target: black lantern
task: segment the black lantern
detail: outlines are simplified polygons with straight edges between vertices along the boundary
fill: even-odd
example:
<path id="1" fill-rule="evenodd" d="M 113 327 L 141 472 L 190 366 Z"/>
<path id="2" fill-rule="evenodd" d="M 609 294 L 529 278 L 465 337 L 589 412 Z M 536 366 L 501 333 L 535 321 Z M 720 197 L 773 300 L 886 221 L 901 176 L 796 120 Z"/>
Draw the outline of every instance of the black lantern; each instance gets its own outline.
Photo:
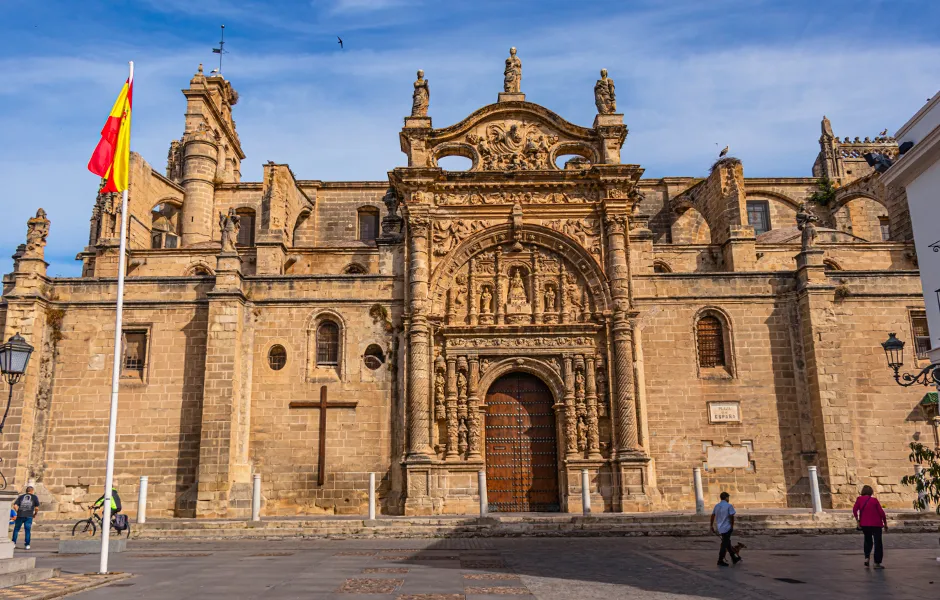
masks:
<path id="1" fill-rule="evenodd" d="M 26 371 L 30 357 L 34 348 L 26 342 L 24 338 L 17 333 L 4 344 L 0 345 L 0 371 L 8 383 L 10 388 L 7 407 L 0 422 L 0 433 L 2 433 L 12 400 L 13 386 Z"/>
<path id="2" fill-rule="evenodd" d="M 881 344 L 885 352 L 888 365 L 891 368 L 897 373 L 900 368 L 903 364 L 903 349 L 906 343 L 896 338 L 896 333 L 892 332 L 889 335 L 889 339 Z"/>

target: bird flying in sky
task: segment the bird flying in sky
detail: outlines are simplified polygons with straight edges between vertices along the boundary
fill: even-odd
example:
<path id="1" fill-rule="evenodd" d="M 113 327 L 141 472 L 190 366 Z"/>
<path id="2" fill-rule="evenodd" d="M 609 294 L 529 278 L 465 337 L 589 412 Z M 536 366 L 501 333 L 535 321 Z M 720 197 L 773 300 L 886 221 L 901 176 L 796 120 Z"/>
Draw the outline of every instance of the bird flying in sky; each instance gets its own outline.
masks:
<path id="1" fill-rule="evenodd" d="M 338 43 L 340 46 L 342 50 L 343 48 L 343 39 L 338 36 L 337 35 Z"/>

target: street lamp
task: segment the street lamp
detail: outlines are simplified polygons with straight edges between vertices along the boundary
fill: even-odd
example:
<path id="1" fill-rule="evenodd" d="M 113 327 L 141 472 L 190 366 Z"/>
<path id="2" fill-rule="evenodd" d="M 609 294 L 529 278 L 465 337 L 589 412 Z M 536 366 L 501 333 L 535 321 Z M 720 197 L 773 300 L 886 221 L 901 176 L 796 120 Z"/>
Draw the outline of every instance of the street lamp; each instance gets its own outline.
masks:
<path id="1" fill-rule="evenodd" d="M 907 387 L 918 383 L 926 386 L 931 384 L 936 385 L 940 384 L 940 379 L 938 379 L 938 370 L 940 370 L 940 364 L 930 364 L 915 375 L 907 373 L 899 373 L 900 369 L 903 365 L 903 349 L 906 343 L 896 338 L 896 334 L 892 332 L 887 340 L 881 344 L 884 349 L 888 366 L 894 371 L 894 378 L 898 384 Z"/>
<path id="2" fill-rule="evenodd" d="M 21 376 L 25 373 L 33 349 L 18 332 L 4 344 L 0 345 L 0 369 L 3 377 L 9 385 L 9 394 L 7 406 L 0 424 L 0 433 L 2 433 L 12 402 L 13 388 L 14 384 L 18 382 Z"/>

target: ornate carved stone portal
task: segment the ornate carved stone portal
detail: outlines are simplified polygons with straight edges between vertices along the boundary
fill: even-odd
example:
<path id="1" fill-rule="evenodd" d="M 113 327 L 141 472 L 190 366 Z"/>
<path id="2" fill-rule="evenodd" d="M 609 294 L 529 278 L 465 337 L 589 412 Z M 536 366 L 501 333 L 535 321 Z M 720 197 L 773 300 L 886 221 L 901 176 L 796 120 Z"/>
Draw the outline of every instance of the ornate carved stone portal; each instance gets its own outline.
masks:
<path id="1" fill-rule="evenodd" d="M 612 510 L 628 504 L 634 509 L 645 501 L 646 454 L 640 442 L 634 389 L 627 226 L 636 196 L 633 190 L 642 171 L 636 166 L 619 164 L 619 148 L 627 131 L 615 114 L 591 130 L 575 126 L 539 106 L 519 100 L 500 100 L 453 126 L 434 130 L 428 121 L 406 121 L 401 143 L 412 167 L 396 169 L 389 175 L 408 223 L 409 339 L 406 472 L 409 479 L 406 511 L 417 513 L 467 511 L 475 500 L 465 489 L 475 484 L 475 472 L 485 467 L 502 510 L 532 510 L 523 499 L 538 479 L 539 510 L 580 506 L 580 470 L 586 468 L 609 483 L 595 500 Z M 515 418 L 490 403 L 495 393 L 509 411 L 526 411 L 527 395 L 490 387 L 500 377 L 522 373 L 544 385 L 546 400 L 533 401 L 540 416 L 520 412 Z M 540 463 L 538 474 L 517 464 L 505 464 L 499 448 L 518 443 L 530 449 L 544 443 L 553 449 L 550 469 Z M 437 167 L 437 158 L 458 154 L 472 160 L 470 172 L 448 172 Z M 520 427 L 512 419 L 552 424 L 552 435 L 535 436 L 533 427 Z M 581 156 L 577 170 L 555 165 L 560 155 Z M 511 425 L 518 440 L 498 444 L 495 435 Z"/>

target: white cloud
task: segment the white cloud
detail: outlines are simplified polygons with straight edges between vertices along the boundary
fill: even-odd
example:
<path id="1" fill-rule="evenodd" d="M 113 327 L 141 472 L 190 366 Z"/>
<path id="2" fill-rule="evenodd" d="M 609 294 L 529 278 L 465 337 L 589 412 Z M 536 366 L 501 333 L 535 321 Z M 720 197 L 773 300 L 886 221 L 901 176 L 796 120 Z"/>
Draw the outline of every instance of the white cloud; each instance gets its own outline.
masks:
<path id="1" fill-rule="evenodd" d="M 603 66 L 617 82 L 619 106 L 630 128 L 623 161 L 641 164 L 650 176 L 702 176 L 714 158 L 717 142 L 743 159 L 747 176 L 807 176 L 816 155 L 820 116 L 828 114 L 838 135 L 863 136 L 898 127 L 933 93 L 940 78 L 940 45 L 804 37 L 776 44 L 700 42 L 712 26 L 711 9 L 678 19 L 672 8 L 598 20 L 584 17 L 521 29 L 513 21 L 497 26 L 492 21 L 454 22 L 452 28 L 414 28 L 396 44 L 350 44 L 346 51 L 313 51 L 310 44 L 297 46 L 298 51 L 252 52 L 246 46 L 230 57 L 226 71 L 242 97 L 234 112 L 247 158 L 242 168 L 245 180 L 259 180 L 264 160 L 287 161 L 299 178 L 330 180 L 385 179 L 385 172 L 404 163 L 397 136 L 411 103 L 411 84 L 419 67 L 425 69 L 431 88 L 430 112 L 436 127 L 448 126 L 495 99 L 501 89 L 503 60 L 510 45 L 517 45 L 524 67 L 523 89 L 529 98 L 579 125 L 590 126 L 594 116 L 593 84 Z M 0 60 L 0 138 L 15 141 L 0 147 L 0 167 L 8 225 L 0 230 L 0 257 L 8 257 L 25 238 L 25 221 L 43 205 L 53 222 L 48 251 L 51 273 L 78 275 L 79 263 L 69 268 L 70 259 L 85 245 L 97 179 L 84 169 L 106 113 L 122 81 L 129 48 L 110 46 L 64 58 L 16 57 Z M 185 104 L 180 93 L 207 49 L 188 45 L 134 50 L 138 65 L 133 146 L 158 170 L 163 170 L 168 142 L 181 134 Z M 270 10 L 268 18 L 283 23 L 291 19 Z M 0 272 L 10 271 L 10 261 L 0 259 Z M 303 18 L 289 25 L 300 31 Z M 179 7 L 192 3 L 170 0 Z"/>

